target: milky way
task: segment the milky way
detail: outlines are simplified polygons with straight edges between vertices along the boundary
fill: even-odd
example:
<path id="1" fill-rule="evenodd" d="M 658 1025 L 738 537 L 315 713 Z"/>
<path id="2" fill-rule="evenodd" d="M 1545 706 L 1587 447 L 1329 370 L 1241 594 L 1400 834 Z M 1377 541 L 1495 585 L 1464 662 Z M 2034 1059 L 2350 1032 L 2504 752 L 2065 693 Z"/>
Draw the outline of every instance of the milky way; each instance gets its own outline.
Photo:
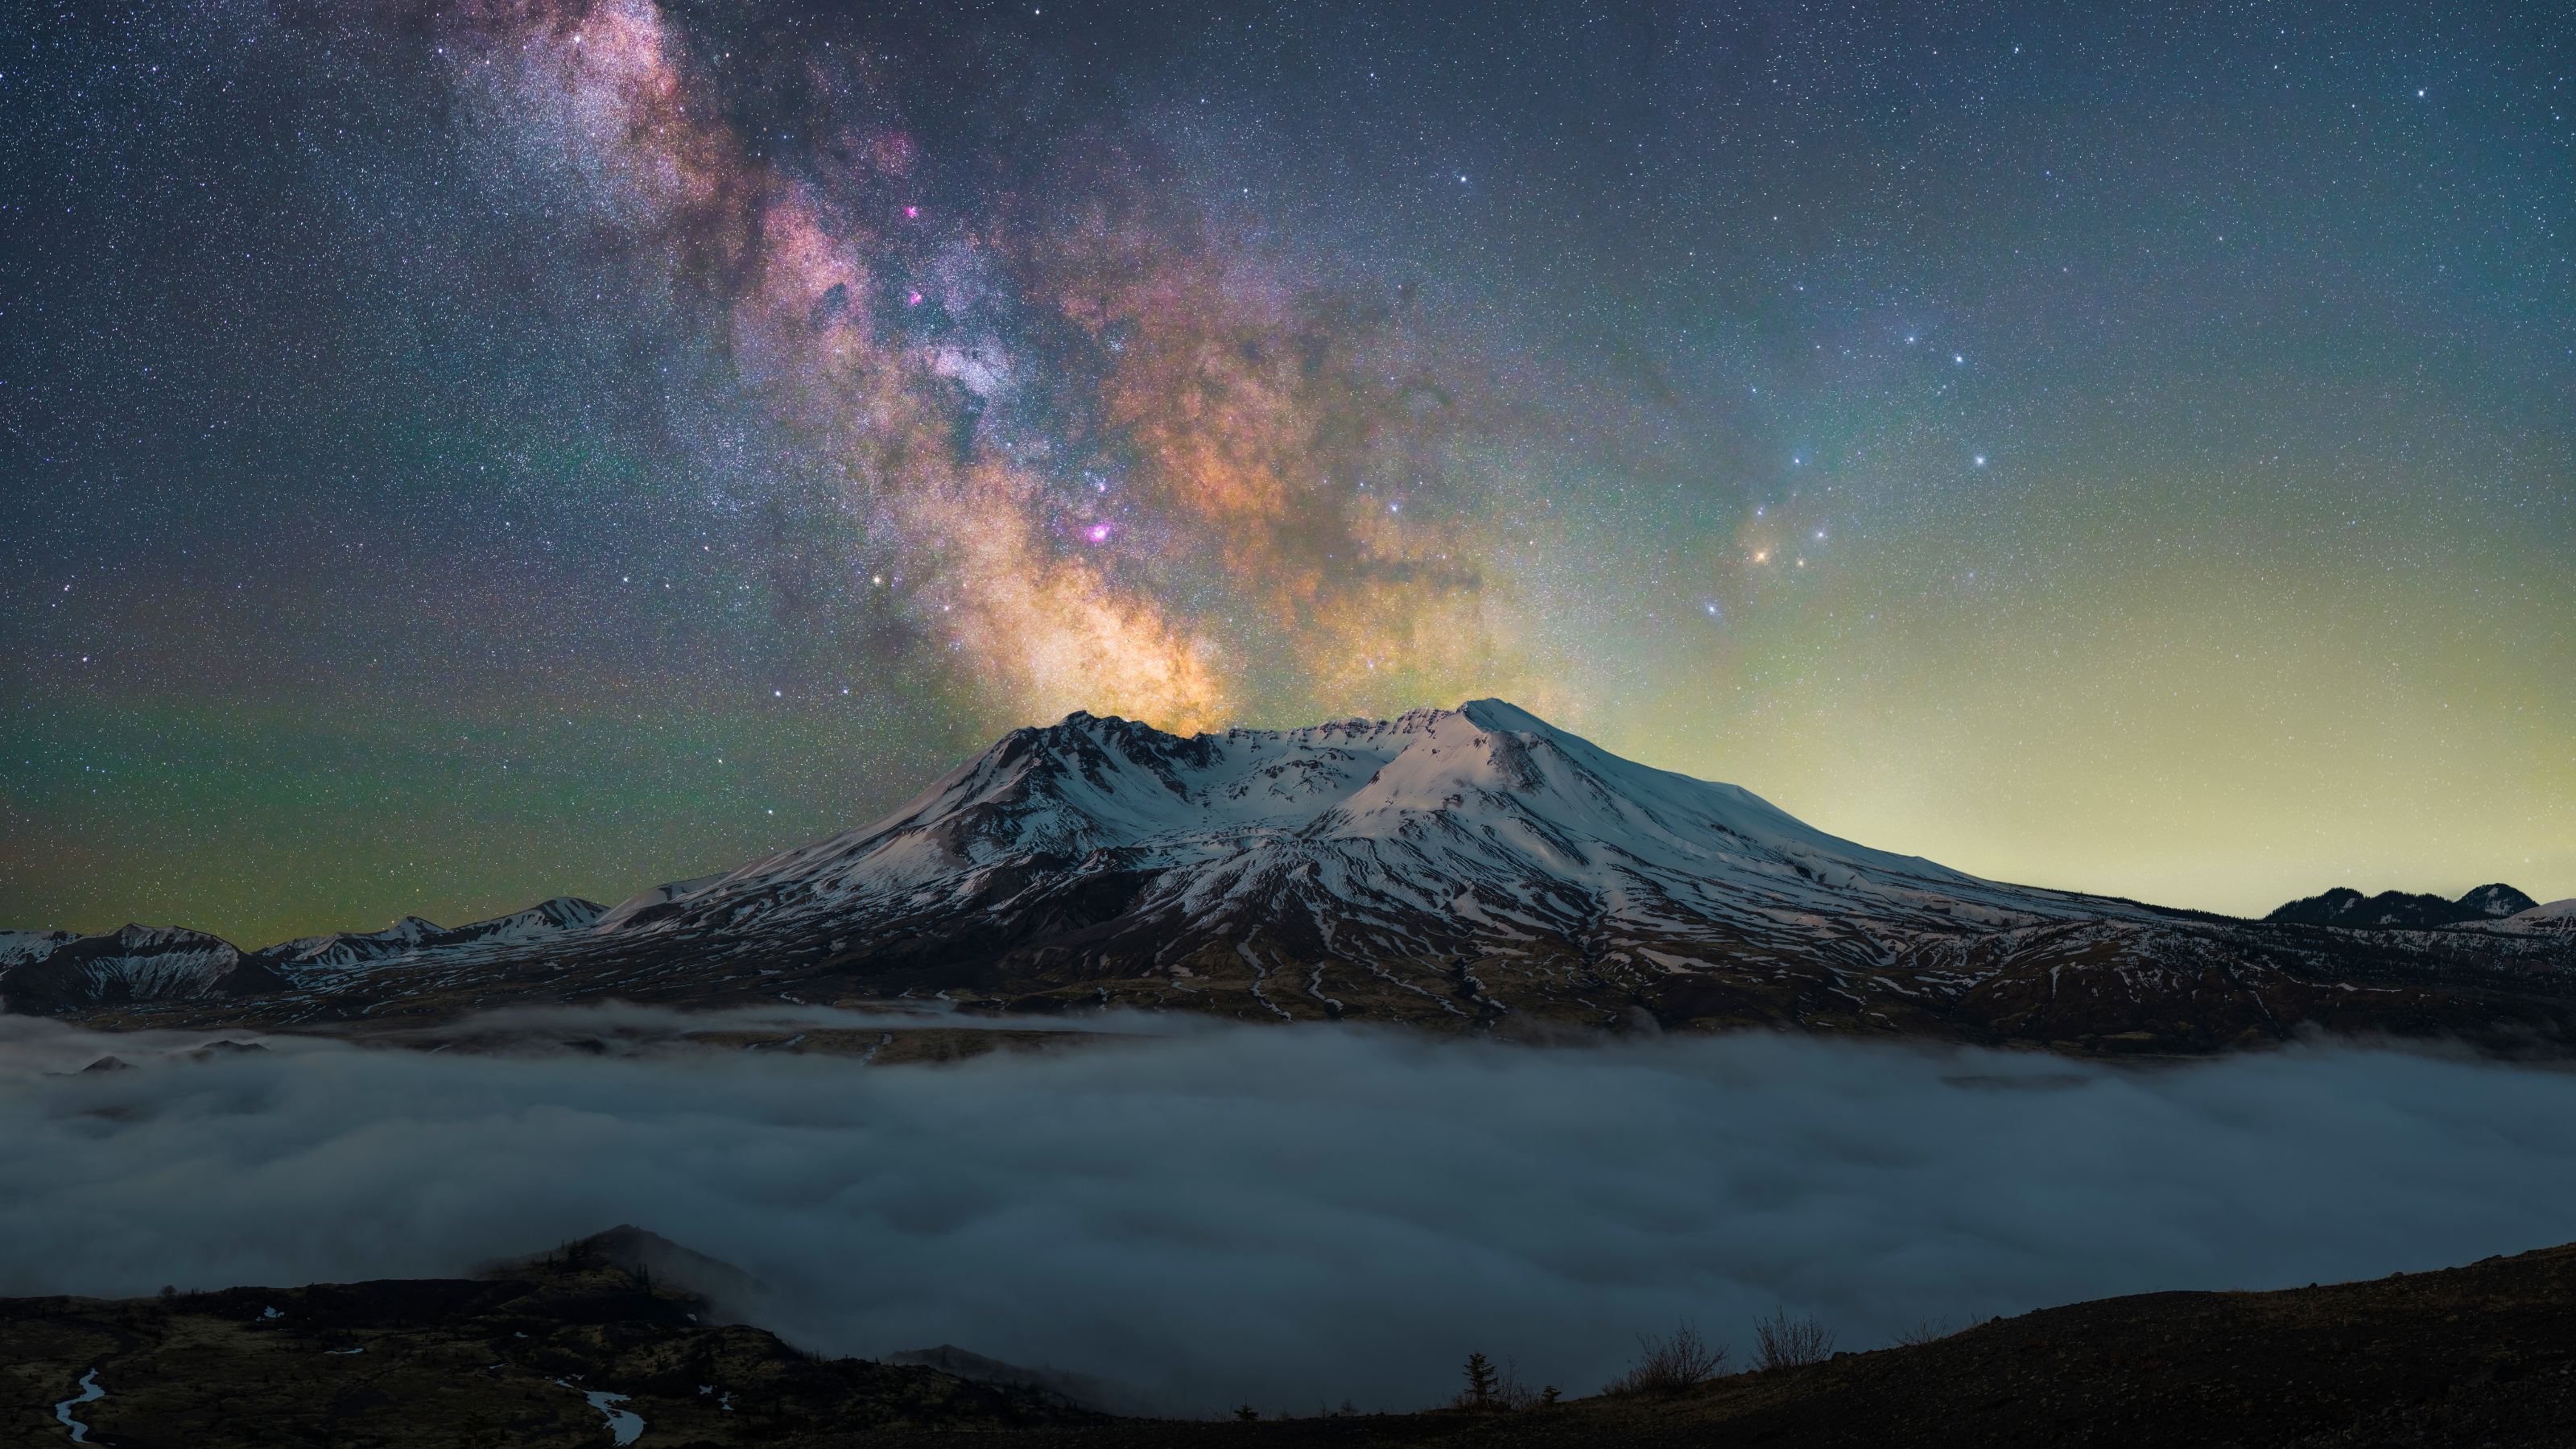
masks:
<path id="1" fill-rule="evenodd" d="M 610 898 L 847 826 L 1002 729 L 1083 707 L 1183 729 L 1294 723 L 1499 693 L 1652 763 L 1746 784 L 1835 832 L 1997 876 L 2243 911 L 2333 885 L 2576 893 L 2576 609 L 2568 214 L 2575 187 L 2563 16 L 2501 8 L 2436 21 L 2385 9 L 2229 17 L 1616 7 L 1091 7 L 241 2 L 180 15 L 83 7 L 44 16 L 0 65 L 11 202 L 0 657 L 11 747 L 0 763 L 0 913 L 13 925 L 182 921 L 244 937 L 492 914 L 562 890 Z"/>
<path id="2" fill-rule="evenodd" d="M 715 78 L 730 55 L 690 46 L 667 16 L 642 2 L 468 19 L 441 48 L 510 159 L 562 185 L 617 245 L 643 257 L 659 291 L 701 287 L 743 388 L 812 465 L 846 572 L 882 594 L 917 648 L 955 652 L 996 716 L 1042 719 L 1082 706 L 1186 731 L 1224 725 L 1252 699 L 1348 697 L 1358 670 L 1447 679 L 1497 647 L 1483 612 L 1484 509 L 1449 496 L 1464 367 L 1434 368 L 1370 299 L 1339 294 L 1248 247 L 1223 245 L 1195 209 L 1157 195 L 1144 138 L 1082 135 L 999 164 L 967 212 L 953 213 L 924 138 L 941 120 L 907 116 L 878 77 L 899 59 L 821 45 L 805 50 L 797 112 L 766 117 L 794 154 L 771 160 L 729 113 Z"/>

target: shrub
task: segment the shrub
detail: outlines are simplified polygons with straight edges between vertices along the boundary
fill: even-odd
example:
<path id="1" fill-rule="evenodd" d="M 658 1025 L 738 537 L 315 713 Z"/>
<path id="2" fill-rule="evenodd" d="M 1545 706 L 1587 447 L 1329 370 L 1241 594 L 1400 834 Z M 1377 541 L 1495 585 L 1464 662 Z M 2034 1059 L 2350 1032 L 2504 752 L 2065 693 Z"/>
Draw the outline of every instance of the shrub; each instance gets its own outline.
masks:
<path id="1" fill-rule="evenodd" d="M 1606 1394 L 1678 1394 L 1717 1375 L 1729 1349 L 1723 1345 L 1710 1347 L 1692 1324 L 1685 1321 L 1667 1338 L 1640 1336 L 1641 1358 L 1626 1374 L 1604 1387 Z"/>
<path id="2" fill-rule="evenodd" d="M 1799 1367 L 1823 1361 L 1832 1351 L 1835 1335 L 1814 1317 L 1791 1320 L 1782 1305 L 1773 1314 L 1756 1320 L 1757 1368 L 1763 1370 Z"/>

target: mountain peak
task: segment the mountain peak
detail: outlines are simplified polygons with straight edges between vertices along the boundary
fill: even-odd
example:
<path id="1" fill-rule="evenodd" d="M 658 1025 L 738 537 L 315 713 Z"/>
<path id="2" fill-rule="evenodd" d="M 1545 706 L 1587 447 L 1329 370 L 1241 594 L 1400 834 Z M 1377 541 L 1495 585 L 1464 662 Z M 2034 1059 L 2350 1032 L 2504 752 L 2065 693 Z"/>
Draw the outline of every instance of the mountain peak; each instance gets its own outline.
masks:
<path id="1" fill-rule="evenodd" d="M 876 823 L 756 861 L 716 880 L 655 888 L 609 912 L 598 929 L 612 933 L 698 931 L 716 924 L 888 910 L 993 910 L 1045 883 L 1118 875 L 1137 910 L 1171 914 L 1165 930 L 1209 928 L 1300 901 L 1318 920 L 1392 896 L 1383 909 L 1451 911 L 1470 898 L 1492 902 L 1484 921 L 1544 924 L 1599 915 L 1601 900 L 1658 920 L 1844 910 L 1859 904 L 1946 920 L 2023 920 L 2056 894 L 1997 886 L 1921 859 L 1871 849 L 1809 826 L 1748 791 L 1630 762 L 1505 700 L 1485 698 L 1378 719 L 1350 717 L 1292 729 L 1234 728 L 1182 738 L 1134 721 L 1075 710 L 1052 725 L 1017 728 Z M 1454 934 L 1455 924 L 1426 919 L 1423 934 Z"/>
<path id="2" fill-rule="evenodd" d="M 1531 713 L 1507 701 L 1497 698 L 1484 698 L 1464 702 L 1455 713 L 1484 728 L 1554 738 L 1560 733 L 1555 727 Z"/>

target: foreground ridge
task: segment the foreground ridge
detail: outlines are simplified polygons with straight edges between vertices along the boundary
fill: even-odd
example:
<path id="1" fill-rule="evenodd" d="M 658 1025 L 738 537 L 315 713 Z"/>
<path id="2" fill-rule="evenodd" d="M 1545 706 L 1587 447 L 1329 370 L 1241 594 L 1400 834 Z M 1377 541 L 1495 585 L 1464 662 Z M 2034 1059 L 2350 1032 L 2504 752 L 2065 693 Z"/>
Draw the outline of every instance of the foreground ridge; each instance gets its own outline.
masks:
<path id="1" fill-rule="evenodd" d="M 0 1300 L 0 1418 L 7 1443 L 33 1442 L 57 1417 L 55 1379 L 88 1375 L 104 1395 L 76 1406 L 89 1442 L 149 1449 L 238 1442 L 286 1446 L 453 1446 L 476 1432 L 482 1444 L 630 1444 L 647 1428 L 661 1445 L 771 1442 L 809 1430 L 908 1427 L 949 1429 L 1098 1419 L 1097 1415 L 1040 1391 L 970 1382 L 932 1368 L 813 1357 L 760 1328 L 724 1321 L 723 1301 L 656 1279 L 656 1258 L 744 1278 L 730 1268 L 633 1228 L 622 1228 L 461 1280 L 404 1280 L 197 1292 L 123 1301 L 62 1297 Z"/>
<path id="2" fill-rule="evenodd" d="M 973 1381 L 923 1365 L 816 1359 L 747 1324 L 717 1324 L 719 1300 L 672 1286 L 655 1262 L 742 1279 L 738 1271 L 630 1227 L 463 1279 L 233 1289 L 118 1301 L 64 1297 L 0 1300 L 0 1418 L 17 1438 L 65 1437 L 68 1411 L 100 1442 L 150 1449 L 242 1440 L 301 1449 L 362 1442 L 390 1449 L 447 1449 L 458 1442 L 671 1444 L 696 1449 L 762 1444 L 811 1449 L 949 1445 L 965 1430 L 1007 1446 L 1645 1446 L 2023 1446 L 2075 1442 L 2121 1446 L 2534 1446 L 2559 1444 L 2576 1413 L 2576 1244 L 2424 1274 L 2270 1292 L 2168 1292 L 2083 1302 L 1990 1321 L 1930 1341 L 1710 1380 L 1678 1394 L 1603 1395 L 1511 1412 L 1434 1411 L 1289 1419 L 1273 1404 L 1260 1422 L 1110 1419 L 1036 1385 Z M 1008 1371 L 961 1349 L 940 1352 Z"/>
<path id="3" fill-rule="evenodd" d="M 1528 1038 L 1613 1030 L 1772 1028 L 2036 1046 L 2089 1054 L 2201 1053 L 2317 1030 L 2468 1037 L 2497 1050 L 2558 1053 L 2576 1038 L 2576 916 L 2562 904 L 2424 929 L 2356 929 L 2294 921 L 2255 922 L 1999 882 L 1830 836 L 1742 789 L 1636 765 L 1498 699 L 1380 719 L 1182 737 L 1088 713 L 1012 732 L 880 821 L 716 875 L 650 888 L 608 909 L 569 897 L 452 932 L 412 918 L 385 932 L 317 937 L 247 954 L 199 933 L 141 927 L 62 943 L 19 932 L 0 989 L 11 1010 L 63 1014 L 99 1027 L 290 1027 L 432 1018 L 501 1005 L 618 999 L 692 1006 L 931 999 L 985 1012 L 1047 1013 L 1117 1006 L 1276 1022 L 1347 1020 Z"/>

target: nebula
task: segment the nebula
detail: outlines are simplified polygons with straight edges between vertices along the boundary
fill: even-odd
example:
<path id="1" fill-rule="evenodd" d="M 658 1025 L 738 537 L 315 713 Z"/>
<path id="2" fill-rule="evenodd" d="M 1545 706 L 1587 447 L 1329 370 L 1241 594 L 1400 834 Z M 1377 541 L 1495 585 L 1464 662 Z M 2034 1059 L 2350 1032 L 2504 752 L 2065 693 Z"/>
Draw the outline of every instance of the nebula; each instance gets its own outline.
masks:
<path id="1" fill-rule="evenodd" d="M 829 505 L 843 520 L 840 572 L 886 590 L 921 643 L 958 653 L 992 711 L 1029 719 L 1086 707 L 1188 732 L 1229 722 L 1248 696 L 1348 697 L 1367 675 L 1451 677 L 1509 647 L 1486 604 L 1485 528 L 1450 449 L 1471 426 L 1460 377 L 1441 375 L 1389 307 L 1224 238 L 1156 181 L 1150 143 L 1097 132 L 1053 149 L 973 194 L 977 214 L 949 215 L 924 155 L 932 122 L 907 119 L 880 85 L 885 58 L 825 47 L 805 51 L 803 140 L 779 155 L 741 132 L 709 70 L 716 63 L 649 0 L 476 9 L 437 20 L 455 84 L 528 163 L 562 177 L 621 246 L 654 262 L 669 292 L 694 302 L 780 427 L 835 481 Z"/>

